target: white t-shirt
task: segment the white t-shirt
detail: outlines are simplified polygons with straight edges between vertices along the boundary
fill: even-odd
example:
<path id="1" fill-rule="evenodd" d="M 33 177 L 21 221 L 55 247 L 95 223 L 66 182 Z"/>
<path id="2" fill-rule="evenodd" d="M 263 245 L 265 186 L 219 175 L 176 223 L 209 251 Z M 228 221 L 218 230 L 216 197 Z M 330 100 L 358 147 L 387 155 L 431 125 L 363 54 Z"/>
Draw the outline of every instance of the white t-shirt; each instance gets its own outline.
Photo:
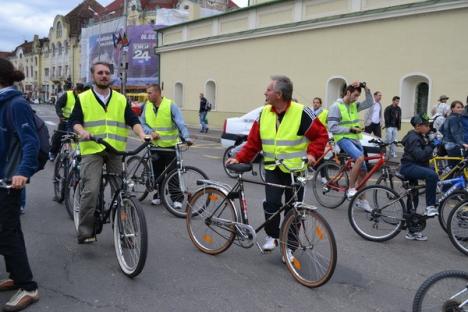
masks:
<path id="1" fill-rule="evenodd" d="M 436 115 L 440 115 L 445 117 L 447 115 L 450 113 L 450 106 L 446 103 L 439 103 L 434 106 L 435 113 L 434 111 L 434 116 Z"/>
<path id="2" fill-rule="evenodd" d="M 373 113 L 371 117 L 371 122 L 376 124 L 380 123 L 380 103 L 376 102 L 375 101 L 373 108 Z"/>

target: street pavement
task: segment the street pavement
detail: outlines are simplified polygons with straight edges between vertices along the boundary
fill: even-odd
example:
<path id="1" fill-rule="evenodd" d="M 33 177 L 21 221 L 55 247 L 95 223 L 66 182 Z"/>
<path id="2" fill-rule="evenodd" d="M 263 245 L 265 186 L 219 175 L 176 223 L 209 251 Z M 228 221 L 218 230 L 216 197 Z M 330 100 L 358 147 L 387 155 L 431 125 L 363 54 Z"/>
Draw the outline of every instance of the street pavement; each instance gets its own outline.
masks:
<path id="1" fill-rule="evenodd" d="M 189 240 L 184 219 L 177 219 L 161 206 L 151 206 L 148 198 L 141 203 L 145 211 L 149 234 L 148 258 L 143 273 L 131 280 L 121 273 L 115 256 L 110 225 L 106 225 L 96 244 L 78 246 L 73 225 L 66 212 L 64 206 L 53 201 L 52 174 L 53 163 L 49 163 L 46 168 L 35 176 L 27 189 L 27 203 L 26 214 L 22 216 L 23 228 L 32 270 L 40 287 L 41 300 L 28 311 L 240 311 L 410 311 L 413 297 L 418 286 L 430 275 L 446 269 L 467 269 L 467 258 L 455 249 L 435 219 L 429 220 L 426 230 L 429 240 L 425 242 L 406 241 L 403 232 L 391 241 L 380 243 L 365 241 L 354 232 L 348 222 L 346 203 L 334 210 L 319 208 L 332 227 L 337 241 L 338 257 L 337 267 L 332 279 L 323 287 L 311 289 L 302 286 L 293 279 L 283 264 L 278 250 L 266 255 L 260 254 L 257 248 L 243 249 L 235 245 L 219 256 L 210 256 L 199 252 Z M 204 140 L 198 135 L 192 148 L 184 154 L 184 162 L 202 169 L 212 179 L 234 184 L 233 180 L 224 173 L 221 161 L 224 150 L 218 142 Z M 262 203 L 265 189 L 256 185 L 246 185 L 250 219 L 253 226 L 263 222 Z M 52 106 L 38 105 L 33 106 L 53 130 L 56 119 Z M 7 301 L 11 293 L 0 293 L 0 303 Z M 5 267 L 0 263 L 0 279 L 5 277 Z M 129 149 L 138 145 L 136 139 L 130 139 Z"/>

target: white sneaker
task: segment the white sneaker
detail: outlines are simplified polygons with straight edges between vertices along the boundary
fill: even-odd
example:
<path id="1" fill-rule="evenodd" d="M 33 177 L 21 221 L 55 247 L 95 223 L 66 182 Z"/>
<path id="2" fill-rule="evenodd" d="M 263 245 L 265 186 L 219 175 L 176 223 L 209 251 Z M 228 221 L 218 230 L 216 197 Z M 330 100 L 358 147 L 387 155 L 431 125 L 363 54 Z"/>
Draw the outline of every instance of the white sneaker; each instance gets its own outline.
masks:
<path id="1" fill-rule="evenodd" d="M 438 209 L 434 206 L 430 206 L 426 207 L 425 211 L 425 215 L 430 217 L 435 216 L 437 216 L 439 214 Z"/>
<path id="2" fill-rule="evenodd" d="M 348 199 L 350 199 L 355 196 L 357 192 L 356 188 L 350 188 L 346 191 L 346 195 Z"/>
<path id="3" fill-rule="evenodd" d="M 372 208 L 370 206 L 369 202 L 365 199 L 357 199 L 355 202 L 356 207 L 360 208 L 364 210 L 369 213 L 372 212 Z"/>
<path id="4" fill-rule="evenodd" d="M 28 291 L 21 289 L 20 288 L 3 307 L 3 311 L 19 311 L 24 309 L 30 305 L 38 301 L 39 299 L 39 294 L 37 289 L 32 291 Z"/>
<path id="5" fill-rule="evenodd" d="M 158 198 L 154 198 L 153 200 L 152 198 L 151 204 L 154 205 L 159 205 L 161 204 L 161 200 Z"/>
<path id="6" fill-rule="evenodd" d="M 322 177 L 320 180 L 322 184 L 322 185 L 326 185 L 328 181 L 327 180 L 325 177 Z"/>
<path id="7" fill-rule="evenodd" d="M 182 208 L 183 204 L 180 202 L 176 201 L 172 203 L 174 204 L 173 205 L 174 209 L 176 209 L 180 210 Z"/>
<path id="8" fill-rule="evenodd" d="M 286 250 L 286 256 L 289 263 L 293 263 L 294 259 L 294 256 L 292 254 L 292 250 L 288 248 Z M 282 262 L 285 263 L 286 263 L 286 261 L 283 255 L 282 258 Z"/>
<path id="9" fill-rule="evenodd" d="M 275 239 L 269 236 L 266 236 L 264 244 L 262 246 L 262 250 L 265 251 L 271 251 L 275 249 L 277 245 L 277 239 Z"/>
<path id="10" fill-rule="evenodd" d="M 405 236 L 406 239 L 410 240 L 425 241 L 427 240 L 427 236 L 426 236 L 421 232 L 416 232 L 412 233 L 408 231 L 406 235 Z"/>

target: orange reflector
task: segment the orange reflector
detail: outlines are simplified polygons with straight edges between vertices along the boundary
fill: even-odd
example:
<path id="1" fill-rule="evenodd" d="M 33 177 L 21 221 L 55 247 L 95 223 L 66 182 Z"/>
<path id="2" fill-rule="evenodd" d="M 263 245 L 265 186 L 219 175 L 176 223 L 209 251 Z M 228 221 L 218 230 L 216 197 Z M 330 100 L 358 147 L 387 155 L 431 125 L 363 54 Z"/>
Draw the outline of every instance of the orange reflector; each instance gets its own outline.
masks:
<path id="1" fill-rule="evenodd" d="M 209 200 L 212 201 L 216 201 L 218 200 L 218 196 L 215 194 L 210 194 L 208 197 Z"/>
<path id="2" fill-rule="evenodd" d="M 315 230 L 315 232 L 316 236 L 320 239 L 318 240 L 322 240 L 324 239 L 324 235 L 323 231 L 322 231 L 320 226 L 317 226 Z"/>
<path id="3" fill-rule="evenodd" d="M 213 243 L 213 239 L 211 235 L 207 234 L 206 233 L 203 237 L 203 239 L 206 243 L 211 244 Z"/>
<path id="4" fill-rule="evenodd" d="M 292 263 L 295 268 L 295 269 L 299 270 L 301 269 L 301 265 L 300 261 L 296 258 L 295 257 L 292 259 Z"/>
<path id="5" fill-rule="evenodd" d="M 127 212 L 123 210 L 121 210 L 120 215 L 121 221 L 126 221 L 128 217 Z"/>

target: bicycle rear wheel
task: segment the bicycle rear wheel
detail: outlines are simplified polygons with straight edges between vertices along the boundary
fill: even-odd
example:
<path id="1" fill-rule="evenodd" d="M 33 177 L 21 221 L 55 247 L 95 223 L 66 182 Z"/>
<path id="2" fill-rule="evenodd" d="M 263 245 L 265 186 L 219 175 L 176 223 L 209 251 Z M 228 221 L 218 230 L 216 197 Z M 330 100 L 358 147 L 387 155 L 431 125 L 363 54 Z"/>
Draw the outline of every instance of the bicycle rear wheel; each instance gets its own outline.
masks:
<path id="1" fill-rule="evenodd" d="M 149 167 L 146 163 L 142 161 L 142 157 L 138 156 L 132 156 L 127 161 L 127 168 L 128 178 L 133 181 L 133 186 L 131 189 L 131 191 L 136 197 L 139 201 L 143 201 L 147 196 L 149 192 L 148 188 L 149 182 L 148 180 L 151 175 L 149 171 Z"/>
<path id="2" fill-rule="evenodd" d="M 75 189 L 78 183 L 80 178 L 78 169 L 72 169 L 68 174 L 67 178 L 66 178 L 64 194 L 64 201 L 67 213 L 72 221 L 74 218 L 74 213 L 73 215 L 74 207 L 74 195 Z"/>
<path id="3" fill-rule="evenodd" d="M 187 206 L 186 219 L 186 223 L 189 236 L 194 245 L 201 251 L 208 254 L 215 255 L 223 252 L 229 248 L 233 242 L 236 236 L 235 222 L 237 221 L 237 214 L 233 205 L 232 201 L 228 199 L 225 192 L 215 187 L 208 186 L 196 192 L 191 199 Z"/>
<path id="4" fill-rule="evenodd" d="M 329 208 L 336 208 L 344 202 L 346 198 L 346 191 L 349 186 L 349 180 L 347 172 L 341 170 L 342 166 L 333 161 L 326 161 L 318 167 L 314 175 L 313 182 L 313 192 L 316 199 L 320 204 L 321 206 Z"/>
<path id="5" fill-rule="evenodd" d="M 457 207 L 453 209 L 449 216 L 447 224 L 448 228 L 448 234 L 450 239 L 452 243 L 458 250 L 468 256 L 468 201 L 464 201 Z"/>
<path id="6" fill-rule="evenodd" d="M 130 198 L 124 198 L 118 208 L 114 215 L 113 231 L 114 233 L 114 243 L 116 255 L 122 272 L 127 276 L 132 278 L 140 274 L 144 267 L 146 261 L 148 244 L 147 239 L 147 226 L 145 216 L 142 208 L 138 205 Z"/>
<path id="7" fill-rule="evenodd" d="M 54 188 L 54 200 L 60 203 L 62 203 L 64 199 L 65 193 L 65 182 L 67 177 L 68 169 L 68 164 L 69 162 L 67 156 L 64 154 L 60 154 L 60 156 L 55 163 L 54 168 L 54 182 L 53 180 Z"/>
<path id="8" fill-rule="evenodd" d="M 403 224 L 403 216 L 405 209 L 404 203 L 395 191 L 387 187 L 380 185 L 371 185 L 360 190 L 352 199 L 349 205 L 348 211 L 348 215 L 350 223 L 355 232 L 367 240 L 379 242 L 388 240 L 396 236 L 400 231 Z"/>
<path id="9" fill-rule="evenodd" d="M 422 285 L 418 288 L 413 301 L 413 312 L 434 311 L 457 312 L 468 311 L 468 305 L 459 307 L 462 302 L 467 299 L 468 291 L 467 287 L 468 281 L 468 272 L 460 271 L 443 271 L 432 276 L 425 280 Z"/>
<path id="10" fill-rule="evenodd" d="M 452 210 L 460 204 L 466 199 L 468 199 L 466 191 L 460 190 L 462 191 L 457 191 L 453 193 L 450 195 L 439 204 L 439 212 L 438 219 L 441 226 L 444 231 L 446 232 L 448 231 L 447 227 L 448 219 Z"/>
<path id="11" fill-rule="evenodd" d="M 309 287 L 319 287 L 326 283 L 332 276 L 336 267 L 337 255 L 336 243 L 334 235 L 328 223 L 318 212 L 306 209 L 298 209 L 297 211 L 291 210 L 286 216 L 281 230 L 280 243 L 282 255 L 288 269 L 294 278 L 303 285 Z"/>
<path id="12" fill-rule="evenodd" d="M 180 173 L 177 169 L 170 172 L 165 178 L 161 187 L 161 196 L 162 202 L 166 209 L 172 214 L 180 218 L 185 218 L 186 214 L 186 210 L 185 208 L 196 190 L 201 187 L 197 184 L 197 180 L 208 179 L 208 176 L 201 170 L 195 167 L 189 166 L 184 166 Z M 183 178 L 183 182 L 179 180 Z"/>

